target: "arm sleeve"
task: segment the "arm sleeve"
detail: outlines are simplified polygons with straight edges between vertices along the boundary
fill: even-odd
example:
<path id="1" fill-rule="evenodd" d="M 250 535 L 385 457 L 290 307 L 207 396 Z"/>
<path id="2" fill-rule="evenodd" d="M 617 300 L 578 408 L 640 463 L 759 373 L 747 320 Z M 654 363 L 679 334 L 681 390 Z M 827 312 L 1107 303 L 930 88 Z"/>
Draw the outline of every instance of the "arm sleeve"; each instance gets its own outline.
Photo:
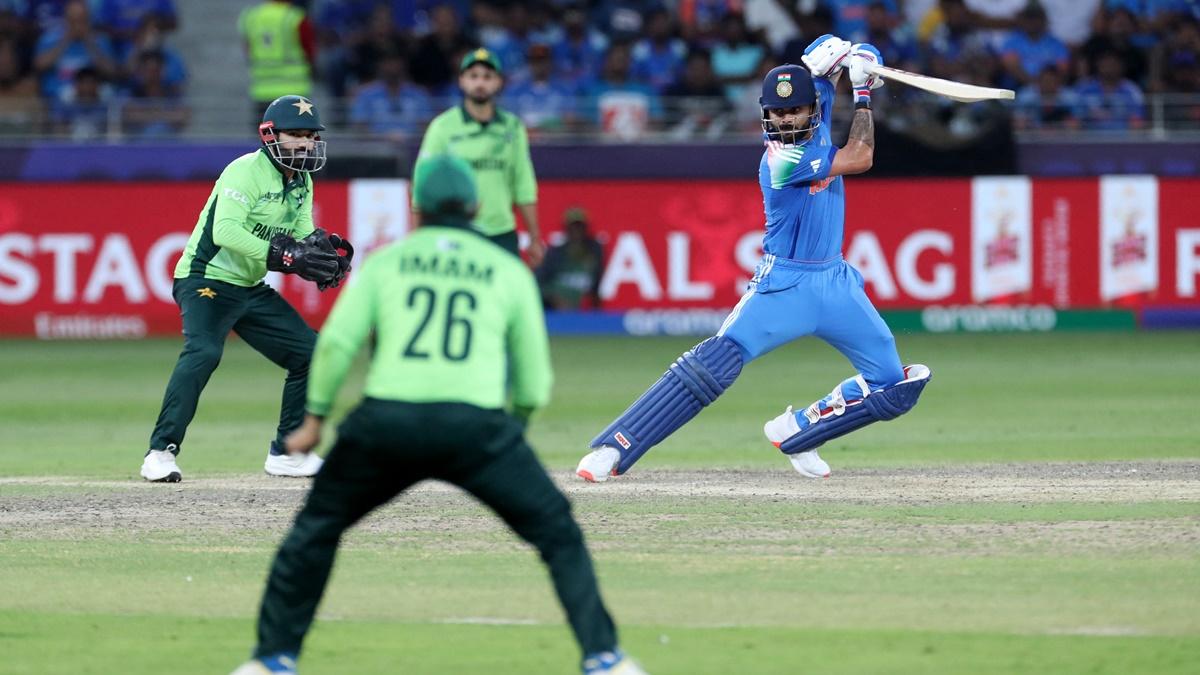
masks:
<path id="1" fill-rule="evenodd" d="M 302 239 L 313 232 L 315 228 L 313 217 L 313 210 L 314 188 L 311 175 L 306 175 L 307 194 L 297 214 L 297 218 L 293 236 L 298 239 Z"/>
<path id="2" fill-rule="evenodd" d="M 228 167 L 217 182 L 213 231 L 213 243 L 222 248 L 228 249 L 250 259 L 266 261 L 269 246 L 267 242 L 253 235 L 246 227 L 251 206 L 259 197 L 259 191 L 253 180 L 240 179 L 240 172 Z"/>
<path id="3" fill-rule="evenodd" d="M 837 150 L 835 146 L 817 146 L 785 147 L 773 144 L 768 146 L 767 155 L 767 164 L 770 174 L 771 188 L 776 189 L 792 187 L 825 179 L 829 175 Z"/>
<path id="4" fill-rule="evenodd" d="M 436 118 L 429 126 L 422 140 L 418 155 L 418 158 L 426 157 L 439 154 L 445 152 L 447 146 L 445 138 L 440 131 L 440 126 L 438 123 L 438 118 Z"/>
<path id="5" fill-rule="evenodd" d="M 341 292 L 328 318 L 321 328 L 310 368 L 306 410 L 315 415 L 328 415 L 348 371 L 376 321 L 373 275 L 374 267 L 369 260 L 358 274 L 358 278 Z"/>
<path id="6" fill-rule="evenodd" d="M 512 286 L 516 292 L 507 330 L 508 338 L 508 350 L 511 356 L 512 404 L 514 408 L 536 409 L 548 404 L 553 379 L 548 340 L 540 295 L 532 273 L 522 266 L 514 272 Z"/>
<path id="7" fill-rule="evenodd" d="M 536 179 L 530 153 L 527 132 L 523 124 L 516 122 L 516 139 L 514 145 L 514 166 L 513 187 L 514 203 L 518 205 L 533 204 L 537 202 L 537 188 Z"/>

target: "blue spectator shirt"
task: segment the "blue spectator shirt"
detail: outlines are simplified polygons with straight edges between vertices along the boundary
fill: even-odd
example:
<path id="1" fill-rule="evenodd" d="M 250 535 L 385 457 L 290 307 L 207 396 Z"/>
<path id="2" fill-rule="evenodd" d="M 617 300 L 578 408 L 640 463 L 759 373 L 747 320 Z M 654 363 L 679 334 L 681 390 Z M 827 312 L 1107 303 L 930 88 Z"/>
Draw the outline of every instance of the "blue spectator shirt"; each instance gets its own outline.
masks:
<path id="1" fill-rule="evenodd" d="M 675 82 L 679 74 L 687 54 L 687 45 L 680 39 L 671 39 L 664 45 L 657 45 L 646 38 L 636 43 L 632 49 L 630 74 L 633 79 L 650 84 L 656 91 L 661 92 Z"/>
<path id="2" fill-rule="evenodd" d="M 24 0 L 25 9 L 24 14 L 25 19 L 34 22 L 40 32 L 44 33 L 62 26 L 66 4 L 69 0 Z"/>
<path id="3" fill-rule="evenodd" d="M 96 24 L 123 31 L 134 31 L 145 16 L 154 14 L 168 18 L 174 18 L 177 14 L 173 0 L 98 0 L 94 1 L 95 13 L 93 18 Z"/>
<path id="4" fill-rule="evenodd" d="M 742 43 L 732 48 L 726 41 L 714 46 L 711 55 L 711 63 L 714 74 L 718 78 L 744 78 L 756 74 L 758 65 L 764 54 L 763 46 L 752 43 Z M 725 87 L 726 97 L 733 101 L 737 101 L 742 92 L 742 86 L 736 83 L 732 83 Z"/>
<path id="5" fill-rule="evenodd" d="M 650 120 L 660 119 L 662 115 L 662 107 L 661 100 L 656 91 L 648 85 L 637 82 L 629 81 L 619 84 L 613 84 L 603 80 L 595 80 L 585 88 L 585 96 L 588 102 L 588 113 L 592 121 L 597 124 L 603 125 L 602 112 L 606 97 L 632 97 L 640 99 L 645 103 Z"/>
<path id="6" fill-rule="evenodd" d="M 1077 92 L 1069 86 L 1063 86 L 1055 94 L 1052 101 L 1043 96 L 1036 84 L 1029 84 L 1018 91 L 1015 102 L 1017 116 L 1024 120 L 1029 128 L 1041 128 L 1047 126 L 1061 127 L 1067 120 L 1080 118 L 1080 101 Z"/>
<path id="7" fill-rule="evenodd" d="M 1106 89 L 1098 79 L 1088 79 L 1078 84 L 1077 89 L 1080 102 L 1081 114 L 1085 128 L 1100 130 L 1124 130 L 1133 128 L 1135 121 L 1144 120 L 1144 98 L 1140 89 L 1131 81 L 1123 80 L 1112 90 Z"/>
<path id="8" fill-rule="evenodd" d="M 357 125 L 363 125 L 373 133 L 387 134 L 391 133 L 414 134 L 434 115 L 432 100 L 423 88 L 410 83 L 403 83 L 396 92 L 392 92 L 384 82 L 376 81 L 361 87 L 353 98 L 350 114 L 351 122 Z"/>
<path id="9" fill-rule="evenodd" d="M 1030 77 L 1035 77 L 1048 66 L 1065 66 L 1069 60 L 1070 55 L 1067 47 L 1060 41 L 1047 32 L 1036 41 L 1031 39 L 1026 33 L 1019 31 L 1012 31 L 1004 41 L 1001 48 L 1002 54 L 1006 55 L 1014 53 L 1018 56 L 1025 72 Z"/>
<path id="10" fill-rule="evenodd" d="M 162 52 L 164 58 L 163 69 L 163 83 L 169 87 L 180 87 L 187 79 L 187 71 L 185 63 L 179 53 L 170 47 L 164 45 L 159 47 L 158 51 Z M 124 43 L 114 47 L 119 64 L 128 64 L 133 52 L 133 43 Z M 134 62 L 131 66 L 137 66 Z"/>
<path id="11" fill-rule="evenodd" d="M 56 99 L 65 87 L 70 87 L 76 72 L 81 69 L 95 65 L 87 48 L 82 42 L 75 41 L 64 50 L 55 64 L 42 75 L 40 82 L 41 95 L 50 99 Z M 35 50 L 35 58 L 49 51 L 64 38 L 65 29 L 61 27 L 44 33 L 38 41 Z M 108 38 L 101 34 L 96 34 L 95 38 L 98 49 L 106 54 L 115 61 L 116 56 Z"/>
<path id="12" fill-rule="evenodd" d="M 586 38 L 578 44 L 573 42 L 566 36 L 551 45 L 551 55 L 556 72 L 561 76 L 583 84 L 589 82 L 599 75 L 609 44 L 608 40 L 602 33 L 589 29 Z"/>
<path id="13" fill-rule="evenodd" d="M 867 36 L 867 26 L 866 19 L 869 7 L 879 0 L 824 0 L 834 16 L 834 33 L 838 36 L 853 42 L 863 42 Z M 889 14 L 895 16 L 899 13 L 895 0 L 882 0 Z"/>
<path id="14" fill-rule="evenodd" d="M 505 102 L 503 107 L 517 115 L 528 129 L 541 129 L 561 127 L 567 118 L 576 114 L 576 102 L 579 92 L 576 82 L 556 77 L 544 82 L 537 82 L 527 79 L 516 82 L 505 88 L 502 95 Z"/>
<path id="15" fill-rule="evenodd" d="M 828 178 L 837 149 L 831 142 L 830 124 L 835 88 L 826 78 L 814 78 L 820 104 L 822 122 L 809 141 L 797 146 L 768 141 L 759 166 L 759 181 L 763 197 L 766 228 L 763 245 L 763 253 L 790 259 L 814 262 L 830 260 L 841 255 L 844 230 L 844 190 L 842 177 Z"/>

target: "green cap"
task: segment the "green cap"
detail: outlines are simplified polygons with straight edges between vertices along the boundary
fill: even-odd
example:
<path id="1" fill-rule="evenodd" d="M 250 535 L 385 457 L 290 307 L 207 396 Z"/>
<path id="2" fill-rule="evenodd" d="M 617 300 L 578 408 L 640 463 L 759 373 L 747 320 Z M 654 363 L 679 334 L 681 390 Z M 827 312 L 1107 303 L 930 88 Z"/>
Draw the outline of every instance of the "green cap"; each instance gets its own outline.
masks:
<path id="1" fill-rule="evenodd" d="M 413 202 L 418 210 L 433 223 L 450 224 L 469 222 L 478 205 L 478 197 L 475 174 L 467 162 L 460 158 L 445 154 L 441 154 L 418 159 L 414 168 L 412 184 Z"/>
<path id="2" fill-rule="evenodd" d="M 499 74 L 503 73 L 499 60 L 494 53 L 485 48 L 480 47 L 466 54 L 463 58 L 460 65 L 460 73 L 466 71 L 468 68 L 477 63 L 482 63 L 489 66 Z"/>
<path id="3" fill-rule="evenodd" d="M 311 100 L 305 97 L 297 95 L 286 95 L 276 99 L 266 108 L 263 118 L 263 123 L 271 123 L 274 130 L 309 130 L 320 131 L 325 129 L 318 110 Z"/>

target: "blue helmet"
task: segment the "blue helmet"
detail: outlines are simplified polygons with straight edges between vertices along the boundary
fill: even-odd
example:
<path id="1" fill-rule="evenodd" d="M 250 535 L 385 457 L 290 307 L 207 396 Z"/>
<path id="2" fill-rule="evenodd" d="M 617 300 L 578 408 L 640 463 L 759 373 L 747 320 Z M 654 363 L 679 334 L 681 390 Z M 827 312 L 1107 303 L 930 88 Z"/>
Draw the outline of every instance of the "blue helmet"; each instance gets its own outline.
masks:
<path id="1" fill-rule="evenodd" d="M 762 125 L 768 139 L 791 144 L 795 144 L 805 141 L 820 125 L 820 108 L 817 91 L 811 75 L 806 67 L 790 64 L 784 64 L 773 69 L 765 76 L 759 101 L 762 112 Z M 811 106 L 811 112 L 808 117 L 807 124 L 784 130 L 777 129 L 770 119 L 768 111 L 779 109 L 795 108 Z"/>

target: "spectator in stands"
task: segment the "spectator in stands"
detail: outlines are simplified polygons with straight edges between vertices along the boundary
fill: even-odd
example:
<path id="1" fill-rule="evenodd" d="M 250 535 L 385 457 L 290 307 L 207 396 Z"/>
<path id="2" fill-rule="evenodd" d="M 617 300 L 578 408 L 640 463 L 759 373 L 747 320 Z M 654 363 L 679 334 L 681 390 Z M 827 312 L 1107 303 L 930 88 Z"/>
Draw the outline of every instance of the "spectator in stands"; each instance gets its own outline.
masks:
<path id="1" fill-rule="evenodd" d="M 429 13 L 431 32 L 418 42 L 411 60 L 411 68 L 414 81 L 419 84 L 438 94 L 448 89 L 451 93 L 457 91 L 455 58 L 474 46 L 463 31 L 459 16 L 451 5 L 439 4 L 432 8 Z"/>
<path id="2" fill-rule="evenodd" d="M 1168 32 L 1165 41 L 1154 51 L 1154 91 L 1200 94 L 1200 87 L 1196 77 L 1200 69 L 1200 21 L 1192 19 L 1180 19 Z"/>
<path id="3" fill-rule="evenodd" d="M 166 69 L 166 57 L 162 51 L 148 50 L 138 53 L 137 64 L 133 72 L 131 90 L 122 107 L 122 127 L 125 133 L 140 138 L 159 138 L 177 135 L 187 124 L 191 112 L 182 101 L 182 92 L 179 87 L 169 84 Z"/>
<path id="4" fill-rule="evenodd" d="M 132 51 L 132 43 L 147 17 L 154 17 L 159 31 L 168 32 L 176 30 L 178 26 L 177 12 L 173 0 L 93 0 L 96 16 L 96 24 L 111 38 L 113 46 L 121 61 Z"/>
<path id="5" fill-rule="evenodd" d="M 63 95 L 53 106 L 53 119 L 56 133 L 63 135 L 77 141 L 98 139 L 104 137 L 108 129 L 110 110 L 111 92 L 104 82 L 99 71 L 88 65 L 74 72 L 71 85 L 65 89 Z"/>
<path id="6" fill-rule="evenodd" d="M 977 29 L 971 13 L 963 0 L 941 0 L 938 9 L 942 19 L 931 32 L 927 48 L 927 59 L 929 63 L 929 75 L 960 81 L 965 80 L 969 69 L 968 62 L 991 62 L 992 57 L 985 38 Z M 991 84 L 990 78 L 980 84 Z"/>
<path id="7" fill-rule="evenodd" d="M 1031 3 L 1018 14 L 1018 27 L 1010 33 L 1002 44 L 1001 51 L 1004 67 L 1009 80 L 1007 84 L 1021 85 L 1031 82 L 1049 65 L 1058 68 L 1065 77 L 1068 73 L 1070 52 L 1065 45 L 1047 32 L 1047 21 L 1045 12 L 1040 5 Z"/>
<path id="8" fill-rule="evenodd" d="M 742 0 L 679 0 L 677 6 L 678 17 L 683 38 L 690 44 L 709 47 L 720 39 L 720 28 L 722 23 L 729 14 L 735 12 L 741 13 L 744 8 Z"/>
<path id="9" fill-rule="evenodd" d="M 349 85 L 351 53 L 365 40 L 367 25 L 374 7 L 378 4 L 378 0 L 324 0 L 316 5 L 314 26 L 317 45 L 317 61 L 323 78 L 335 98 L 345 97 Z"/>
<path id="10" fill-rule="evenodd" d="M 672 136 L 682 139 L 707 136 L 717 136 L 728 128 L 733 122 L 731 113 L 735 99 L 727 96 L 727 90 L 717 78 L 713 70 L 709 53 L 701 48 L 696 48 L 689 53 L 681 80 L 667 89 L 664 95 L 664 106 L 667 112 L 665 116 L 671 125 L 670 131 Z"/>
<path id="11" fill-rule="evenodd" d="M 27 134 L 35 130 L 38 125 L 41 108 L 41 103 L 38 98 L 37 81 L 22 61 L 15 36 L 9 35 L 0 35 L 0 132 L 6 133 Z"/>
<path id="12" fill-rule="evenodd" d="M 18 0 L 17 4 L 23 5 L 23 14 L 28 26 L 35 35 L 43 34 L 49 31 L 61 29 L 64 25 L 67 5 L 73 0 Z"/>
<path id="13" fill-rule="evenodd" d="M 1065 85 L 1062 74 L 1056 67 L 1049 66 L 1044 68 L 1035 84 L 1026 85 L 1017 93 L 1014 121 L 1017 129 L 1043 129 L 1060 128 L 1077 129 L 1080 125 L 1078 114 L 1080 103 L 1077 93 L 1070 87 Z"/>
<path id="14" fill-rule="evenodd" d="M 577 83 L 555 75 L 550 46 L 542 44 L 535 44 L 530 47 L 526 60 L 528 66 L 525 74 L 515 78 L 504 90 L 505 107 L 520 117 L 532 138 L 547 131 L 560 131 L 574 126 L 577 121 L 576 102 L 579 95 Z"/>
<path id="15" fill-rule="evenodd" d="M 639 38 L 645 29 L 645 18 L 655 11 L 663 7 L 663 3 L 658 0 L 599 0 L 590 3 L 592 10 L 591 23 L 607 34 L 612 41 L 630 42 Z"/>
<path id="16" fill-rule="evenodd" d="M 397 51 L 408 52 L 408 44 L 404 36 L 395 25 L 394 16 L 391 6 L 381 2 L 374 7 L 368 20 L 364 37 L 351 52 L 348 65 L 349 73 L 353 82 L 360 85 L 377 79 L 376 67 L 382 55 Z"/>
<path id="17" fill-rule="evenodd" d="M 646 84 L 630 79 L 631 49 L 628 43 L 619 42 L 613 44 L 607 53 L 600 79 L 591 84 L 585 91 L 591 112 L 592 121 L 598 125 L 602 134 L 615 140 L 628 141 L 640 137 L 652 128 L 659 126 L 662 117 L 661 102 L 655 90 Z"/>
<path id="18" fill-rule="evenodd" d="M 1187 18 L 1200 19 L 1200 5 L 1194 0 L 1106 0 L 1106 6 L 1110 9 L 1122 8 L 1134 14 L 1137 18 L 1139 23 L 1148 31 L 1165 34 L 1175 22 Z"/>
<path id="19" fill-rule="evenodd" d="M 278 97 L 288 95 L 311 96 L 316 55 L 316 41 L 314 29 L 304 10 L 294 5 L 288 0 L 264 0 L 258 4 L 243 11 L 239 17 L 238 26 L 249 64 L 250 78 L 249 94 L 253 105 L 252 117 L 255 129 L 261 121 L 266 108 Z"/>
<path id="20" fill-rule="evenodd" d="M 165 43 L 166 34 L 162 26 L 162 20 L 157 14 L 150 14 L 143 17 L 133 38 L 126 45 L 126 52 L 117 54 L 123 73 L 135 75 L 138 68 L 140 55 L 145 52 L 158 52 L 163 59 L 163 75 L 165 88 L 175 96 L 181 95 L 187 78 L 187 71 L 182 58 L 179 53 Z"/>
<path id="21" fill-rule="evenodd" d="M 599 289 L 604 267 L 603 250 L 601 244 L 590 234 L 587 212 L 575 206 L 564 213 L 565 240 L 549 249 L 543 263 L 536 271 L 545 307 L 555 311 L 588 309 L 596 310 L 601 307 Z"/>
<path id="22" fill-rule="evenodd" d="M 780 58 L 781 63 L 800 64 L 805 48 L 812 42 L 815 37 L 828 33 L 832 34 L 834 30 L 834 15 L 827 5 L 819 4 L 815 6 L 808 5 L 802 10 L 799 3 L 787 3 L 783 6 L 788 11 L 798 29 L 798 35 L 787 42 L 783 48 Z"/>
<path id="23" fill-rule="evenodd" d="M 522 77 L 526 66 L 525 54 L 532 41 L 530 37 L 530 16 L 525 3 L 513 2 L 502 13 L 502 22 L 482 29 L 477 33 L 480 43 L 499 58 L 502 66 L 509 77 Z"/>
<path id="24" fill-rule="evenodd" d="M 632 53 L 631 78 L 649 84 L 657 91 L 661 92 L 675 82 L 679 75 L 688 51 L 687 45 L 675 35 L 675 25 L 670 13 L 664 9 L 659 9 L 650 14 L 646 19 L 645 37 L 635 42 Z"/>
<path id="25" fill-rule="evenodd" d="M 582 86 L 588 86 L 599 74 L 609 46 L 608 38 L 589 24 L 586 10 L 581 5 L 573 5 L 566 8 L 563 14 L 563 37 L 552 45 L 551 49 L 556 72 L 562 77 L 574 80 Z"/>
<path id="26" fill-rule="evenodd" d="M 743 15 L 730 11 L 721 21 L 721 31 L 720 40 L 714 44 L 711 54 L 711 70 L 725 88 L 726 95 L 731 102 L 736 102 L 743 91 L 741 86 L 756 77 L 756 68 L 766 52 L 765 46 L 751 37 L 746 28 Z"/>
<path id="27" fill-rule="evenodd" d="M 880 51 L 884 64 L 906 70 L 919 70 L 917 42 L 912 32 L 894 12 L 889 12 L 885 2 L 873 2 L 868 6 L 867 13 L 865 41 L 875 46 Z"/>
<path id="28" fill-rule="evenodd" d="M 359 88 L 351 104 L 350 120 L 355 128 L 395 140 L 402 140 L 417 137 L 434 113 L 433 101 L 421 87 L 410 82 L 408 61 L 403 53 L 398 50 L 393 50 L 380 55 L 377 66 L 378 79 Z"/>
<path id="29" fill-rule="evenodd" d="M 1125 130 L 1142 128 L 1145 123 L 1144 98 L 1141 90 L 1131 81 L 1123 77 L 1123 63 L 1119 54 L 1111 51 L 1102 53 L 1098 56 L 1096 77 L 1081 81 L 1077 87 L 1081 105 L 1081 115 L 1085 128 L 1100 130 Z"/>
<path id="30" fill-rule="evenodd" d="M 1136 35 L 1137 25 L 1134 15 L 1125 8 L 1117 8 L 1097 18 L 1097 24 L 1100 30 L 1085 42 L 1081 49 L 1082 58 L 1079 62 L 1079 79 L 1094 76 L 1098 71 L 1098 59 L 1101 54 L 1114 51 L 1122 61 L 1124 77 L 1137 83 L 1146 82 L 1148 72 L 1147 45 L 1138 40 Z"/>
<path id="31" fill-rule="evenodd" d="M 881 4 L 887 14 L 891 17 L 898 17 L 899 13 L 895 0 L 884 0 L 880 2 L 876 0 L 824 0 L 832 11 L 834 19 L 834 33 L 839 36 L 852 42 L 866 42 L 868 31 L 868 18 L 869 8 L 875 4 Z M 815 34 L 808 39 L 816 38 Z"/>
<path id="32" fill-rule="evenodd" d="M 40 76 L 40 92 L 45 98 L 55 100 L 64 94 L 64 90 L 69 89 L 78 71 L 85 68 L 91 68 L 101 80 L 117 75 L 115 56 L 108 38 L 93 28 L 87 4 L 82 0 L 70 0 L 64 10 L 64 20 L 62 25 L 43 34 L 35 50 L 34 69 Z"/>

